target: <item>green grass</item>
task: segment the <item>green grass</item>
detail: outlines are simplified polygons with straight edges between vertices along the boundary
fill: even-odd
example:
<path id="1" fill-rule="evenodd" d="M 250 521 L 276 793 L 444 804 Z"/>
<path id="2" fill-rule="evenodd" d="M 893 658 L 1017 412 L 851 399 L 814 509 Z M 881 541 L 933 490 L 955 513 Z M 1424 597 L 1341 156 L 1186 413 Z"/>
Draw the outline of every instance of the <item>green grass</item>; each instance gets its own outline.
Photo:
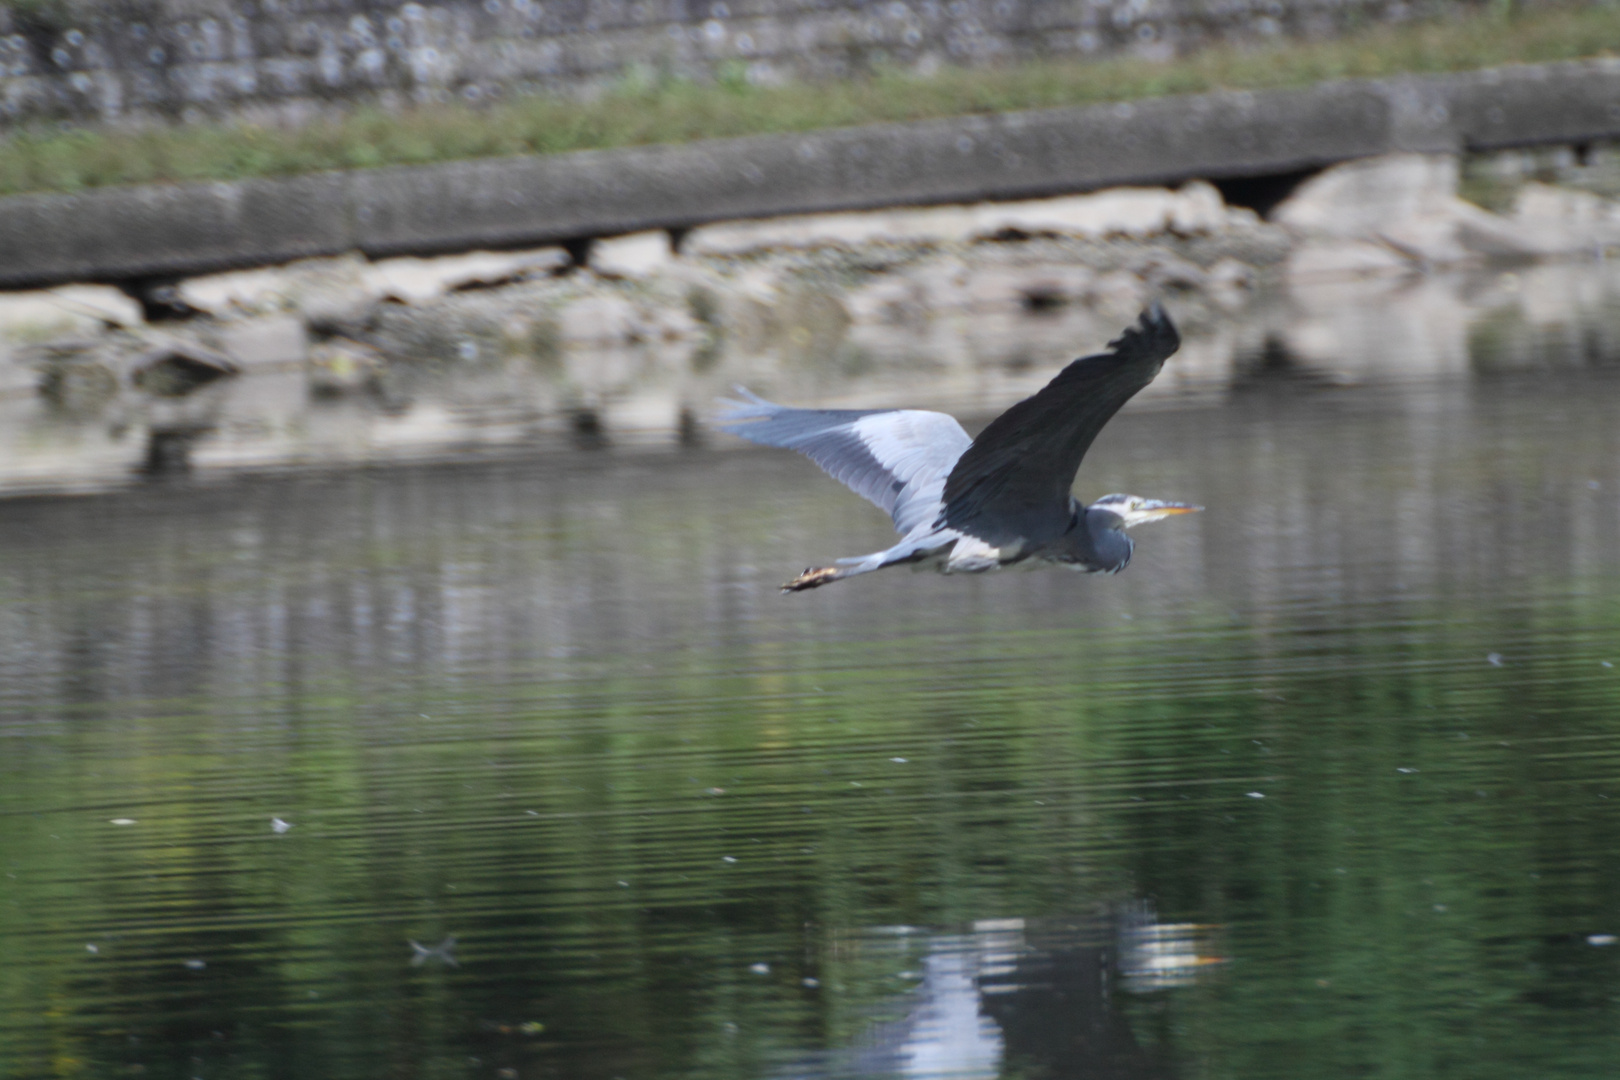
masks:
<path id="1" fill-rule="evenodd" d="M 1090 62 L 1047 62 L 992 69 L 947 69 L 927 78 L 890 71 L 843 83 L 758 87 L 725 76 L 713 83 L 631 81 L 588 101 L 558 96 L 534 97 L 486 107 L 434 106 L 394 113 L 371 108 L 299 127 L 197 124 L 130 130 L 22 130 L 0 141 L 0 194 L 73 190 L 119 183 L 237 178 L 522 154 L 541 154 L 1067 105 L 1233 88 L 1259 89 L 1302 85 L 1333 79 L 1463 70 L 1517 62 L 1539 62 L 1609 55 L 1620 49 L 1620 7 L 1596 6 L 1512 14 L 1483 14 L 1406 27 L 1378 27 L 1327 42 L 1209 50 L 1169 63 L 1124 58 Z"/>

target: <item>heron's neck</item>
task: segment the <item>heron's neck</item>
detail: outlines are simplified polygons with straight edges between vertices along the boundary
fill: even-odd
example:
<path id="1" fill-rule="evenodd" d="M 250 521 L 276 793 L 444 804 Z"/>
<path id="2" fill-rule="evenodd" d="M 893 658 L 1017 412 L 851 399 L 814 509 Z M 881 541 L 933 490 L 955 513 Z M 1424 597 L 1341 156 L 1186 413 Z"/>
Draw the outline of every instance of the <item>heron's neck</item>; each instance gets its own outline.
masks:
<path id="1" fill-rule="evenodd" d="M 1074 525 L 1065 537 L 1068 557 L 1093 572 L 1114 573 L 1124 569 L 1130 560 L 1135 545 L 1124 529 L 1121 517 L 1109 511 L 1088 509 L 1076 504 Z"/>

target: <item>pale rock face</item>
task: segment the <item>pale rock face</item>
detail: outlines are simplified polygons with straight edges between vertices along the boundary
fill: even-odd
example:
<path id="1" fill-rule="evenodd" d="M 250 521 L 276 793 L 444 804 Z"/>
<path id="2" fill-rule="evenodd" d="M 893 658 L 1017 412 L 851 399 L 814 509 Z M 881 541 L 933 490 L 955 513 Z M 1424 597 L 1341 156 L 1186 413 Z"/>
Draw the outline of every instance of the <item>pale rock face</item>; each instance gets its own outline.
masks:
<path id="1" fill-rule="evenodd" d="M 9 397 L 31 397 L 38 391 L 40 380 L 39 374 L 32 365 L 21 362 L 4 347 L 0 345 L 0 403 Z"/>
<path id="2" fill-rule="evenodd" d="M 1517 193 L 1510 220 L 1547 244 L 1568 251 L 1579 251 L 1620 243 L 1620 205 L 1588 192 L 1529 182 Z"/>
<path id="3" fill-rule="evenodd" d="M 782 280 L 779 272 L 768 267 L 754 266 L 725 278 L 726 287 L 738 295 L 762 304 L 774 304 L 782 298 Z"/>
<path id="4" fill-rule="evenodd" d="M 469 286 L 490 286 L 553 273 L 568 265 L 570 259 L 566 251 L 558 246 L 527 251 L 505 252 L 476 251 L 460 255 L 431 258 L 398 258 L 381 260 L 366 267 L 362 277 L 369 292 L 378 297 L 390 297 L 410 303 L 423 302 Z"/>
<path id="5" fill-rule="evenodd" d="M 305 361 L 308 350 L 307 336 L 302 320 L 293 315 L 271 315 L 231 322 L 220 330 L 218 337 L 221 348 L 233 361 L 245 367 L 272 366 L 282 364 L 298 365 Z"/>
<path id="6" fill-rule="evenodd" d="M 1455 221 L 1458 241 L 1471 252 L 1495 258 L 1530 259 L 1576 254 L 1587 254 L 1620 244 L 1620 205 L 1588 192 L 1530 182 L 1519 192 L 1510 217 L 1496 215 L 1464 203 Z"/>
<path id="7" fill-rule="evenodd" d="M 830 247 L 850 248 L 879 244 L 941 244 L 967 241 L 975 228 L 972 210 L 962 207 L 937 207 L 906 210 L 799 215 L 756 221 L 727 222 L 698 227 L 688 234 L 682 246 L 683 253 L 695 256 L 735 256 L 770 250 L 800 250 Z"/>
<path id="8" fill-rule="evenodd" d="M 1202 235 L 1254 220 L 1252 213 L 1227 207 L 1215 187 L 1203 182 L 1192 182 L 1173 192 L 1163 188 L 1117 188 L 1089 194 L 1015 202 L 780 217 L 763 221 L 722 223 L 694 228 L 683 244 L 683 253 L 695 256 L 737 256 L 763 251 L 882 245 L 939 245 L 960 244 L 1010 233 L 1070 236 L 1095 239 L 1114 237 L 1143 238 L 1173 232 L 1179 235 Z"/>
<path id="9" fill-rule="evenodd" d="M 1125 313 L 1137 311 L 1147 299 L 1149 287 L 1139 276 L 1124 270 L 1115 270 L 1099 276 L 1089 292 L 1100 311 L 1117 319 L 1125 317 Z"/>
<path id="10" fill-rule="evenodd" d="M 1011 310 L 1054 307 L 1083 300 L 1091 295 L 1097 280 L 1096 272 L 1082 265 L 1051 263 L 1022 266 L 986 267 L 973 272 L 966 283 L 967 307 L 973 310 Z"/>
<path id="11" fill-rule="evenodd" d="M 262 268 L 194 277 L 183 281 L 178 288 L 180 298 L 191 307 L 215 315 L 224 315 L 234 311 L 255 311 L 278 304 L 283 297 L 284 268 Z"/>
<path id="12" fill-rule="evenodd" d="M 1471 253 L 1489 258 L 1519 260 L 1550 257 L 1591 248 L 1591 243 L 1573 243 L 1572 238 L 1563 230 L 1540 223 L 1507 219 L 1481 210 L 1473 214 L 1460 215 L 1455 223 L 1455 235 L 1459 244 Z"/>
<path id="13" fill-rule="evenodd" d="M 908 277 L 884 275 L 862 287 L 852 290 L 843 297 L 843 302 L 853 322 L 857 325 L 876 325 L 907 326 L 924 322 L 933 309 L 927 291 L 920 283 Z"/>
<path id="14" fill-rule="evenodd" d="M 1451 212 L 1455 203 L 1459 171 L 1457 158 L 1451 155 L 1394 154 L 1344 163 L 1325 170 L 1305 182 L 1271 213 L 1273 221 L 1303 235 L 1355 239 L 1374 236 L 1395 222 Z"/>
<path id="15" fill-rule="evenodd" d="M 1400 271 L 1418 264 L 1443 264 L 1466 260 L 1475 254 L 1458 237 L 1458 222 L 1474 213 L 1486 213 L 1457 199 L 1458 159 L 1451 155 L 1395 154 L 1344 163 L 1328 169 L 1308 180 L 1272 212 L 1272 219 L 1304 239 L 1289 261 L 1290 272 L 1310 276 L 1341 276 Z"/>
<path id="16" fill-rule="evenodd" d="M 1388 154 L 1332 167 L 1306 181 L 1272 212 L 1272 219 L 1303 238 L 1287 265 L 1291 274 L 1324 277 L 1398 272 L 1415 267 L 1467 261 L 1478 255 L 1460 236 L 1460 223 L 1487 212 L 1457 198 L 1458 162 L 1451 154 Z"/>
<path id="17" fill-rule="evenodd" d="M 1346 163 L 1329 169 L 1308 181 L 1273 212 L 1273 219 L 1301 237 L 1302 243 L 1288 263 L 1293 273 L 1347 275 L 1400 269 L 1402 262 L 1413 266 L 1442 265 L 1482 259 L 1529 259 L 1577 253 L 1620 242 L 1620 207 L 1587 193 L 1530 184 L 1520 194 L 1511 217 L 1494 214 L 1457 197 L 1458 162 L 1452 155 L 1398 154 Z"/>
<path id="18" fill-rule="evenodd" d="M 1203 289 L 1208 283 L 1208 273 L 1189 261 L 1167 254 L 1158 254 L 1136 267 L 1136 273 L 1153 288 L 1171 287 L 1189 289 Z"/>
<path id="19" fill-rule="evenodd" d="M 560 336 L 563 342 L 571 344 L 612 344 L 630 342 L 642 337 L 642 329 L 634 305 L 624 298 L 612 295 L 596 295 L 581 298 L 563 308 L 558 321 Z"/>
<path id="20" fill-rule="evenodd" d="M 976 210 L 976 235 L 986 237 L 1011 232 L 1039 235 L 1050 234 L 1097 238 L 1113 236 L 1142 237 L 1162 234 L 1168 231 L 1176 208 L 1176 195 L 1164 188 L 1116 188 L 1092 194 L 1026 202 L 982 205 Z"/>
<path id="21" fill-rule="evenodd" d="M 1210 183 L 1197 179 L 1172 192 L 1167 188 L 1115 188 L 1063 198 L 986 205 L 977 208 L 978 236 L 989 236 L 1005 232 L 1048 233 L 1098 240 L 1112 236 L 1144 238 L 1172 233 L 1179 236 L 1199 236 L 1221 232 L 1235 223 L 1255 223 L 1253 210 L 1233 210 Z"/>
<path id="22" fill-rule="evenodd" d="M 47 293 L 63 307 L 111 325 L 127 328 L 140 327 L 144 322 L 141 304 L 121 290 L 108 285 L 68 285 L 51 289 Z"/>
<path id="23" fill-rule="evenodd" d="M 1443 265 L 1467 261 L 1480 254 L 1465 243 L 1461 230 L 1463 223 L 1474 217 L 1467 206 L 1459 201 L 1459 205 L 1441 212 L 1393 221 L 1375 234 L 1374 238 L 1415 264 Z"/>
<path id="24" fill-rule="evenodd" d="M 665 269 L 675 258 L 669 234 L 661 229 L 597 241 L 590 246 L 589 267 L 601 276 L 612 278 L 644 278 Z"/>
<path id="25" fill-rule="evenodd" d="M 425 303 L 467 286 L 500 284 L 553 273 L 569 264 L 568 252 L 558 246 L 525 251 L 501 252 L 476 251 L 458 255 L 430 258 L 401 257 L 369 263 L 357 255 L 299 261 L 285 266 L 223 273 L 187 279 L 178 286 L 181 299 L 199 310 L 220 316 L 243 313 L 263 313 L 296 308 L 304 311 L 351 312 L 386 297 L 409 303 Z"/>
<path id="26" fill-rule="evenodd" d="M 378 385 L 386 372 L 387 364 L 381 353 L 366 344 L 345 339 L 334 339 L 316 345 L 308 350 L 309 388 L 318 395 L 329 397 L 358 392 L 373 388 Z"/>
<path id="27" fill-rule="evenodd" d="M 112 286 L 84 285 L 69 285 L 51 289 L 0 294 L 0 340 L 37 340 L 69 334 L 94 333 L 107 324 L 128 328 L 140 326 L 144 321 L 140 304 Z"/>
<path id="28" fill-rule="evenodd" d="M 599 408 L 609 399 L 627 392 L 648 370 L 647 350 L 624 344 L 601 344 L 589 349 L 566 349 L 563 354 L 563 370 L 567 385 L 578 395 L 580 404 Z"/>
<path id="29" fill-rule="evenodd" d="M 1514 219 L 1532 221 L 1557 221 L 1573 227 L 1612 226 L 1620 219 L 1620 214 L 1614 204 L 1592 193 L 1534 182 L 1524 185 L 1516 197 L 1512 213 Z"/>
<path id="30" fill-rule="evenodd" d="M 642 334 L 649 341 L 668 343 L 684 341 L 697 337 L 702 333 L 702 327 L 688 309 L 679 306 L 661 305 L 640 314 L 639 322 Z"/>
<path id="31" fill-rule="evenodd" d="M 1175 193 L 1169 219 L 1169 231 L 1182 236 L 1206 235 L 1219 232 L 1233 225 L 1234 209 L 1226 206 L 1220 192 L 1212 185 L 1203 181 L 1193 181 L 1183 185 Z M 1247 211 L 1245 220 L 1255 218 L 1251 211 Z"/>
<path id="32" fill-rule="evenodd" d="M 1610 294 L 1602 275 L 1591 273 L 1590 268 L 1579 263 L 1567 263 L 1563 265 L 1532 268 L 1520 274 L 1504 275 L 1498 279 L 1498 287 L 1509 293 L 1529 324 L 1538 327 L 1556 326 L 1568 322 L 1570 309 L 1593 311 L 1608 306 Z"/>
<path id="33" fill-rule="evenodd" d="M 1210 296 L 1221 307 L 1233 312 L 1247 304 L 1256 285 L 1256 275 L 1253 268 L 1233 258 L 1228 257 L 1220 260 L 1210 267 L 1207 273 L 1207 285 Z"/>
<path id="34" fill-rule="evenodd" d="M 1296 249 L 1287 262 L 1289 276 L 1309 278 L 1324 278 L 1408 272 L 1412 267 L 1411 261 L 1389 246 L 1372 240 L 1330 238 L 1308 242 Z"/>
<path id="35" fill-rule="evenodd" d="M 201 276 L 185 280 L 178 285 L 179 297 L 187 304 L 202 311 L 221 316 L 236 314 L 259 314 L 298 309 L 309 319 L 313 312 L 325 313 L 358 308 L 376 297 L 365 280 L 366 262 L 358 254 L 340 257 L 303 260 L 282 266 Z"/>
<path id="36" fill-rule="evenodd" d="M 719 314 L 718 322 L 723 327 L 727 340 L 746 353 L 757 353 L 765 348 L 776 327 L 775 306 L 781 296 L 774 292 L 761 296 L 738 289 L 729 289 L 720 293 Z"/>
<path id="37" fill-rule="evenodd" d="M 166 336 L 156 340 L 138 354 L 126 360 L 130 384 L 148 394 L 162 398 L 177 398 L 188 397 L 200 389 L 240 374 L 242 369 L 228 356 L 191 338 Z"/>
<path id="38" fill-rule="evenodd" d="M 970 305 L 972 294 L 972 272 L 967 263 L 960 258 L 950 257 L 927 263 L 906 275 L 917 285 L 924 302 L 931 311 L 948 311 L 965 309 Z"/>
<path id="39" fill-rule="evenodd" d="M 795 288 L 787 292 L 773 314 L 774 348 L 790 363 L 817 362 L 831 357 L 846 336 L 851 324 L 851 318 L 841 299 L 835 292 L 811 286 Z"/>
<path id="40" fill-rule="evenodd" d="M 1469 371 L 1470 355 L 1468 339 L 1472 315 L 1459 290 L 1457 276 L 1431 275 L 1409 279 L 1371 278 L 1351 285 L 1339 284 L 1327 287 L 1307 282 L 1290 282 L 1290 290 L 1298 315 L 1280 334 L 1290 354 L 1322 376 L 1344 384 L 1371 378 L 1408 377 L 1416 375 L 1455 375 Z M 1394 338 L 1406 343 L 1398 360 L 1387 345 Z M 1367 317 L 1376 310 L 1378 318 Z"/>

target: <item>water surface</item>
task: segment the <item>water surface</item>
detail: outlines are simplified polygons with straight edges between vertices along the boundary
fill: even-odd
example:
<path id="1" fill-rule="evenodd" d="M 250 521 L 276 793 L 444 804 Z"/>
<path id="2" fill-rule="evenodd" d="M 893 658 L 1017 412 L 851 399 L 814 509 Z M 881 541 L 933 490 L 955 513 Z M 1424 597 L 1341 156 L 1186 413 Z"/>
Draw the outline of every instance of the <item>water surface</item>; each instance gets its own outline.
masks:
<path id="1" fill-rule="evenodd" d="M 889 544 L 885 518 L 793 455 L 760 450 L 537 452 L 476 463 L 151 486 L 114 495 L 5 502 L 0 528 L 0 1076 L 748 1078 L 857 1075 L 1011 1077 L 1592 1077 L 1620 1071 L 1620 365 L 1581 336 L 1477 336 L 1463 371 L 1342 387 L 1272 350 L 1220 395 L 1121 416 L 1096 444 L 1078 488 L 1195 500 L 1207 513 L 1141 529 L 1136 561 L 1116 579 L 1049 571 L 954 579 L 895 570 L 794 597 L 774 588 L 805 565 Z M 1389 354 L 1420 346 L 1391 331 Z"/>

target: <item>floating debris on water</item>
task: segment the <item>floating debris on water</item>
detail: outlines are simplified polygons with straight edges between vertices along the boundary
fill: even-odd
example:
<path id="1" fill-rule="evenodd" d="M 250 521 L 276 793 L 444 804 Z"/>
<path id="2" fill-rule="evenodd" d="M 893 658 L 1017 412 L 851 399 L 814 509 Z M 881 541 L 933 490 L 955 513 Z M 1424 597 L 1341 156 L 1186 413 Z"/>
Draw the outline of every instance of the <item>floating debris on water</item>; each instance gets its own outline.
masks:
<path id="1" fill-rule="evenodd" d="M 768 975 L 771 970 L 769 964 L 761 962 L 750 966 L 749 971 L 757 975 Z"/>
<path id="2" fill-rule="evenodd" d="M 271 822 L 271 827 L 274 833 L 278 834 L 284 834 L 293 828 L 292 824 L 278 817 L 272 817 Z"/>
<path id="3" fill-rule="evenodd" d="M 137 823 L 136 819 L 130 818 L 116 818 L 110 820 L 110 824 L 117 826 L 125 826 L 132 825 Z"/>
<path id="4" fill-rule="evenodd" d="M 1504 657 L 1500 654 L 1495 652 L 1487 653 L 1486 660 L 1491 666 L 1498 667 L 1503 666 L 1504 662 Z"/>
<path id="5" fill-rule="evenodd" d="M 207 966 L 206 961 L 199 959 L 189 959 L 184 962 L 184 966 L 188 969 L 196 971 L 204 970 Z"/>
<path id="6" fill-rule="evenodd" d="M 1620 938 L 1613 934 L 1599 933 L 1588 935 L 1586 939 L 1588 945 L 1600 947 L 1614 945 Z"/>
<path id="7" fill-rule="evenodd" d="M 1263 793 L 1256 791 L 1253 791 L 1246 793 L 1246 797 L 1257 799 L 1262 799 L 1266 797 Z"/>

